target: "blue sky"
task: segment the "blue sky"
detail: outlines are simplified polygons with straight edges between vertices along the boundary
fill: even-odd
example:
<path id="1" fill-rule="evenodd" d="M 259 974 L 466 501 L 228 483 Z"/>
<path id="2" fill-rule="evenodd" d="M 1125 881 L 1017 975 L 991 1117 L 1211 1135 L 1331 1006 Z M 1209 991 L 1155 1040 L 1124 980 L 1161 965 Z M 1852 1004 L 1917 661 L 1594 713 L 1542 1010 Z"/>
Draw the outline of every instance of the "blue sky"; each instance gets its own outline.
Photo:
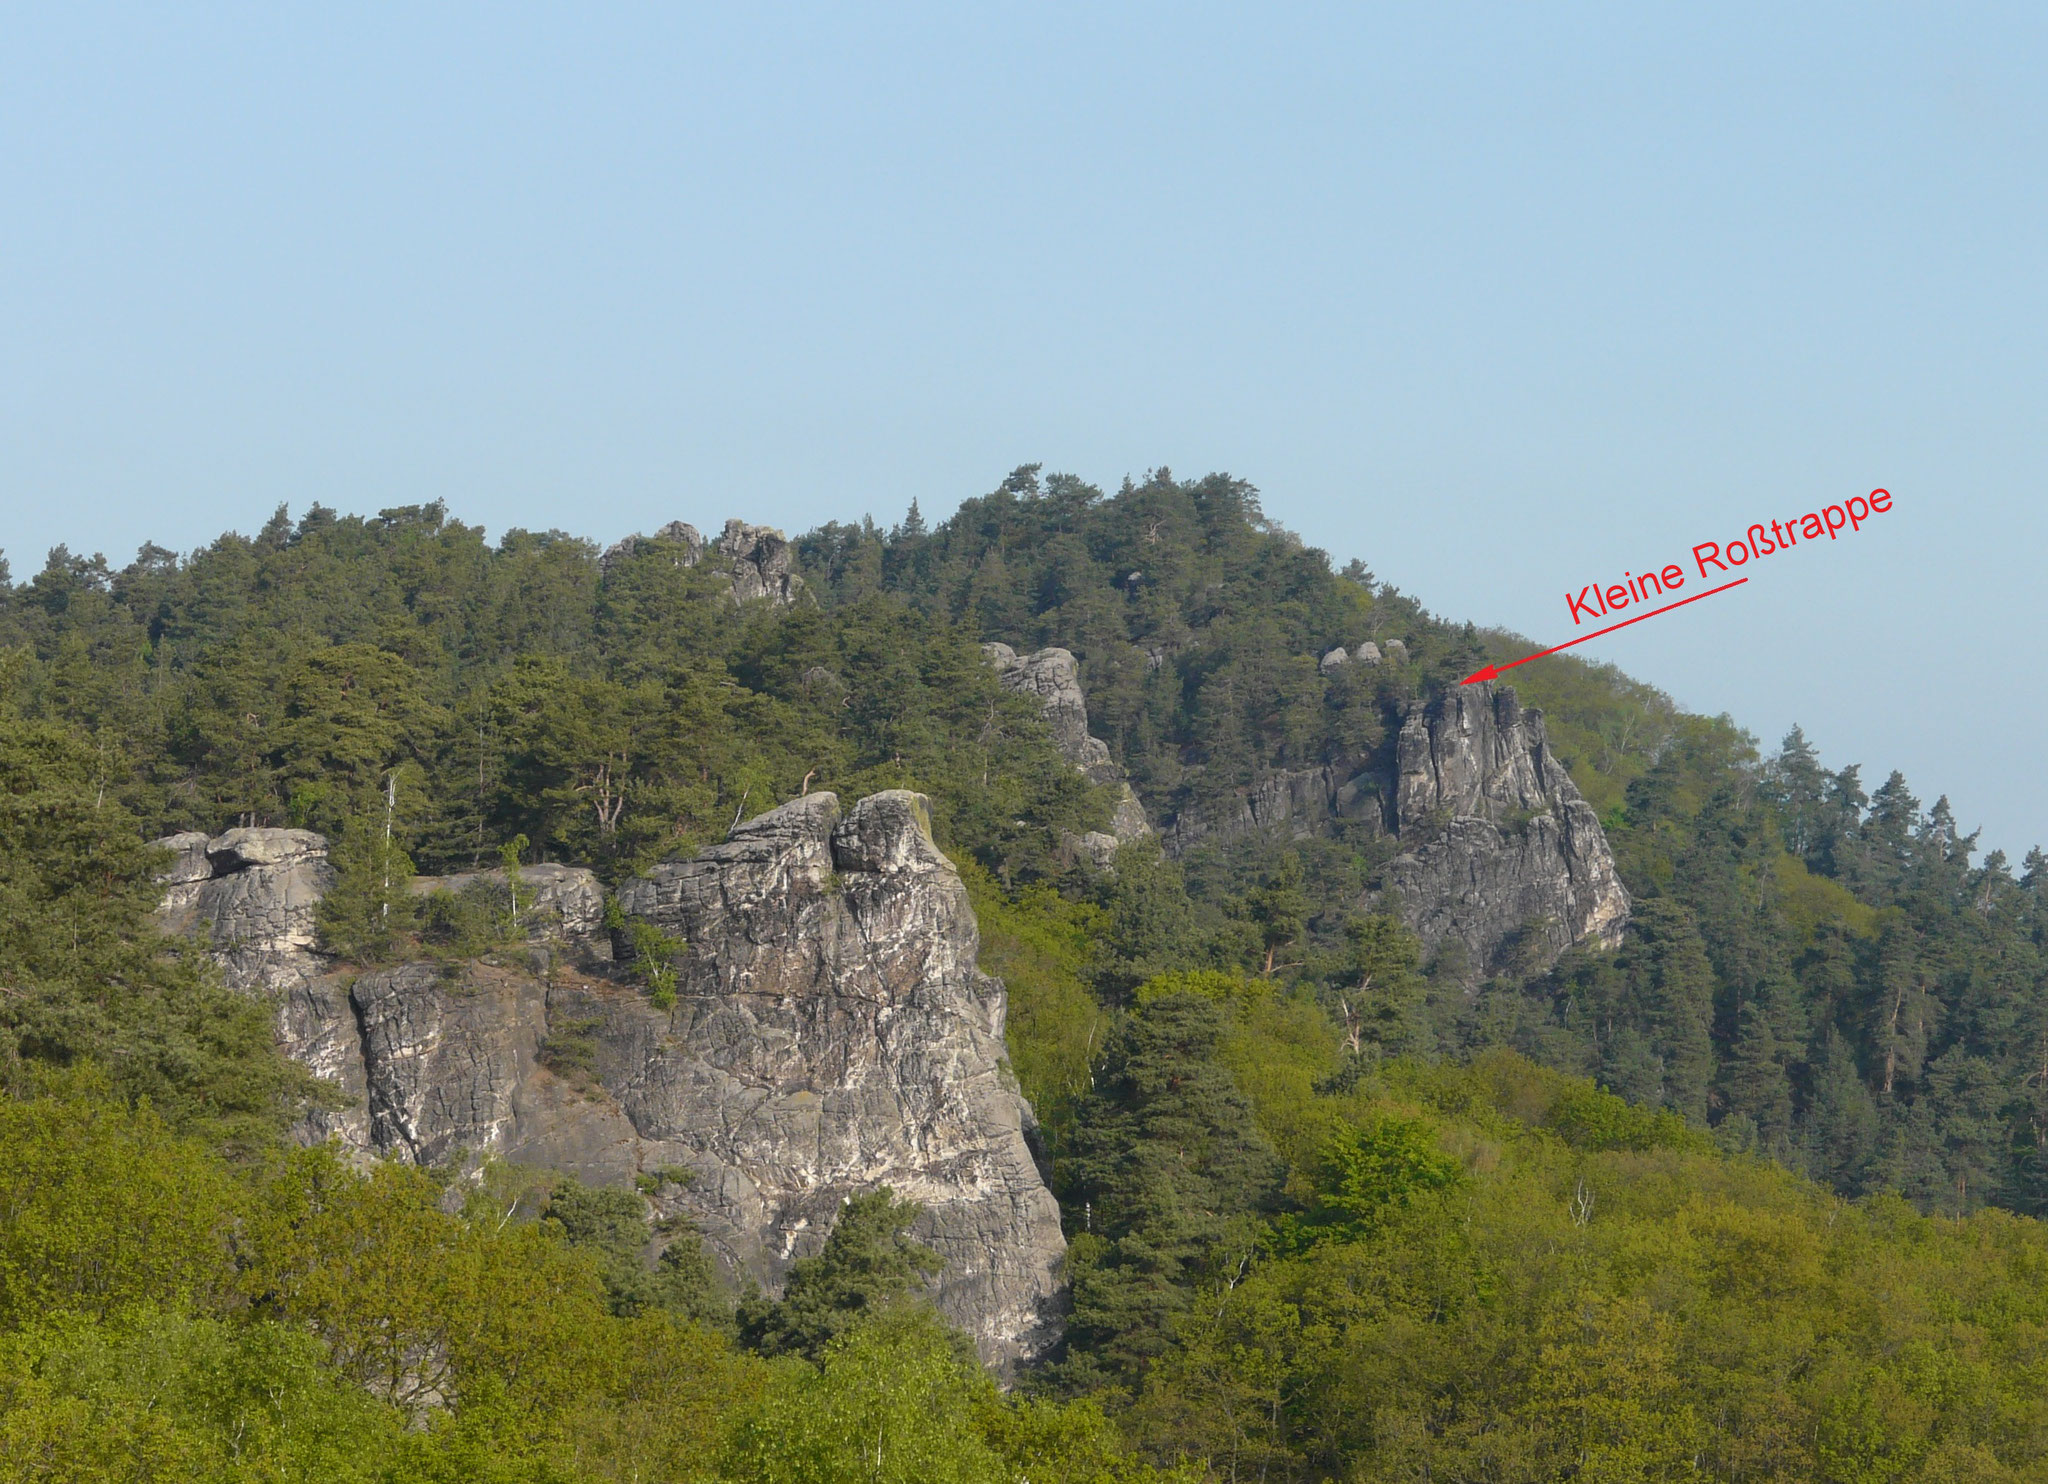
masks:
<path id="1" fill-rule="evenodd" d="M 714 525 L 731 513 L 797 530 L 827 518 L 940 516 L 1026 461 L 1113 484 L 1156 465 L 1253 479 L 1275 518 L 1454 616 L 1568 638 L 1565 590 L 1881 484 L 1897 508 L 1855 538 L 1760 564 L 1747 587 L 1581 648 L 1773 740 L 1798 719 L 1832 761 L 1899 769 L 2011 852 L 2048 838 L 2048 689 L 2030 673 L 2048 611 L 2042 567 L 2048 12 L 2023 6 L 983 7 L 897 7 L 14 7 L 0 23 L 0 542 L 20 579 L 59 541 L 124 561 L 145 538 L 181 549 L 315 500 L 354 511 L 436 499 L 489 528 L 556 526 L 605 540 L 676 517 Z"/>

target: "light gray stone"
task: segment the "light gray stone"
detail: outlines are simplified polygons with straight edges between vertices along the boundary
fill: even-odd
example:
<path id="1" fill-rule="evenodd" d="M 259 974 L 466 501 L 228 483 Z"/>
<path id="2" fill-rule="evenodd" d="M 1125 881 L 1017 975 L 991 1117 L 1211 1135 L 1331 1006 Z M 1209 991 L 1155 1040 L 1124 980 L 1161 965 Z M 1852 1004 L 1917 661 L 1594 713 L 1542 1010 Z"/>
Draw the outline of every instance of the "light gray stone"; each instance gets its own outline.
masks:
<path id="1" fill-rule="evenodd" d="M 471 1168 L 486 1154 L 569 1172 L 592 1182 L 619 1186 L 648 1171 L 688 1166 L 697 1180 L 664 1196 L 668 1214 L 688 1215 L 730 1274 L 778 1292 L 792 1262 L 819 1250 L 844 1199 L 886 1185 L 926 1208 L 916 1233 L 945 1259 L 934 1298 L 1002 1370 L 1055 1342 L 1063 1304 L 1060 1218 L 1034 1151 L 1035 1122 L 1010 1069 L 1003 1043 L 1004 986 L 977 969 L 978 933 L 960 876 L 932 841 L 927 799 L 897 790 L 865 798 L 843 817 L 835 794 L 813 793 L 740 825 L 726 842 L 622 884 L 622 909 L 680 940 L 675 1008 L 658 1010 L 643 989 L 570 972 L 545 983 L 518 962 L 406 963 L 348 977 L 308 958 L 308 971 L 280 977 L 280 1040 L 289 1053 L 336 1084 L 341 1106 L 315 1112 L 300 1136 L 337 1139 L 357 1154 Z M 531 866 L 521 874 L 558 882 L 564 924 L 591 920 L 579 872 Z M 207 888 L 258 872 L 326 866 L 304 843 L 273 841 L 234 856 L 272 851 L 293 864 L 243 867 Z"/>
<path id="2" fill-rule="evenodd" d="M 260 991 L 284 991 L 321 972 L 323 965 L 317 953 L 317 907 L 333 880 L 325 838 L 311 831 L 243 827 L 206 840 L 202 850 L 191 833 L 152 842 L 175 852 L 173 868 L 162 880 L 167 889 L 157 917 L 167 932 L 200 936 L 214 954 L 230 987 Z M 207 875 L 197 875 L 202 858 Z"/>
<path id="3" fill-rule="evenodd" d="M 1546 945 L 1538 960 L 1546 963 L 1568 946 L 1589 940 L 1611 947 L 1619 943 L 1631 907 L 1596 815 L 1547 745 L 1541 713 L 1520 707 L 1513 689 L 1483 685 L 1458 687 L 1409 709 L 1398 738 L 1394 806 L 1396 834 L 1414 846 L 1387 866 L 1386 886 L 1398 896 L 1401 914 L 1427 947 L 1455 937 L 1465 945 L 1474 974 L 1490 971 L 1517 935 L 1536 932 Z"/>
<path id="4" fill-rule="evenodd" d="M 1051 647 L 1020 656 L 1010 645 L 991 642 L 981 646 L 1006 689 L 1036 696 L 1049 723 L 1055 745 L 1067 761 L 1098 785 L 1121 785 L 1122 791 L 1113 816 L 1112 831 L 1120 841 L 1139 838 L 1153 833 L 1141 804 L 1104 743 L 1089 732 L 1086 706 L 1075 656 L 1065 648 Z"/>
<path id="5" fill-rule="evenodd" d="M 714 543 L 719 555 L 730 563 L 733 599 L 738 603 L 764 598 L 783 607 L 793 602 L 804 583 L 794 572 L 790 545 L 779 530 L 730 519 Z"/>

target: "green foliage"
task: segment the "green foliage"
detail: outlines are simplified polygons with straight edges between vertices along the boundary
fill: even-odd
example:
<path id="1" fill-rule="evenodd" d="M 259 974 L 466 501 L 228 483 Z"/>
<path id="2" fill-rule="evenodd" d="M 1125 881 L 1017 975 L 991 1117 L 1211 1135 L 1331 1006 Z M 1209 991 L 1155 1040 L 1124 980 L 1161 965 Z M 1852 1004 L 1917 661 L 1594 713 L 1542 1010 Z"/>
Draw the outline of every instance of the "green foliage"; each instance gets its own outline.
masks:
<path id="1" fill-rule="evenodd" d="M 276 1132 L 311 1089 L 310 1079 L 273 1052 L 269 1007 L 252 998 L 226 992 L 204 960 L 165 940 L 152 917 L 161 895 L 152 878 L 163 861 L 144 845 L 136 819 L 117 800 L 126 765 L 118 754 L 59 723 L 19 720 L 8 711 L 12 693 L 0 691 L 0 1073 L 17 1085 L 34 1085 L 34 1068 L 98 1062 L 122 1096 L 148 1099 L 178 1127 L 246 1148 Z"/>
<path id="2" fill-rule="evenodd" d="M 1074 901 L 1039 883 L 1008 897 L 986 871 L 970 861 L 961 870 L 980 930 L 980 967 L 1004 979 L 1008 993 L 1007 1046 L 1020 1086 L 1042 1120 L 1055 1131 L 1070 1123 L 1072 1107 L 1088 1088 L 1110 1017 L 1089 987 L 1094 951 L 1105 914 L 1091 903 Z"/>
<path id="3" fill-rule="evenodd" d="M 1769 759 L 1728 720 L 1691 716 L 1613 669 L 1553 655 L 1515 677 L 1607 831 L 1636 911 L 1619 951 L 1578 949 L 1544 972 L 1540 922 L 1494 979 L 1473 987 L 1451 941 L 1431 961 L 1373 888 L 1394 845 L 1370 818 L 1404 706 L 1517 642 L 1437 619 L 1354 563 L 1343 572 L 1266 521 L 1248 484 L 1157 474 L 1112 495 L 1030 468 L 942 524 L 830 525 L 796 542 L 813 602 L 734 605 L 715 554 L 693 567 L 656 539 L 600 569 L 587 542 L 515 530 L 493 547 L 437 506 L 285 519 L 180 559 L 151 547 L 123 570 L 60 550 L 28 584 L 0 587 L 0 1062 L 0 1477 L 485 1479 L 1144 1478 L 1130 1451 L 1237 1479 L 2019 1479 L 2048 1468 L 2036 1354 L 2048 1245 L 2028 1213 L 2048 1206 L 2048 855 L 2010 867 L 1894 774 L 1867 793 L 1856 768 L 1826 769 L 1796 729 Z M 149 835 L 238 823 L 302 824 L 335 837 L 325 945 L 361 963 L 403 950 L 471 956 L 523 939 L 532 902 L 522 863 L 578 860 L 614 881 L 812 787 L 854 796 L 892 785 L 925 790 L 981 921 L 983 966 L 1006 978 L 1013 1063 L 1041 1116 L 1069 1234 L 1074 1306 L 1065 1350 L 1028 1385 L 1093 1401 L 1001 1398 L 919 1304 L 932 1264 L 887 1194 L 855 1201 L 779 1302 L 750 1301 L 738 1350 L 696 1234 L 648 1222 L 670 1171 L 636 1194 L 486 1173 L 460 1213 L 430 1178 L 273 1143 L 308 1087 L 270 1051 L 272 1006 L 222 991 L 201 958 L 156 932 Z M 1178 844 L 1128 843 L 1109 873 L 1074 868 L 1064 837 L 1106 824 L 1114 799 L 1058 756 L 1033 698 L 1004 692 L 975 646 L 984 638 L 1078 655 L 1094 729 Z M 1315 828 L 1196 840 L 1202 820 L 1244 818 L 1249 793 L 1320 775 L 1355 792 Z M 667 1008 L 678 944 L 612 917 L 626 970 Z M 556 1020 L 540 1058 L 575 1087 L 595 1079 L 592 1027 Z M 427 898 L 413 942 L 409 869 L 474 870 L 498 856 L 506 878 Z M 1397 638 L 1411 658 L 1319 671 L 1327 647 Z"/>
<path id="4" fill-rule="evenodd" d="M 1463 1181 L 1461 1162 L 1439 1149 L 1437 1131 L 1429 1122 L 1381 1113 L 1360 1126 L 1340 1131 L 1327 1142 L 1316 1175 L 1317 1196 L 1308 1231 L 1313 1237 L 1361 1240 L 1373 1234 L 1389 1211 L 1409 1208 L 1418 1198 L 1453 1190 Z"/>
<path id="5" fill-rule="evenodd" d="M 597 1264 L 611 1312 L 629 1317 L 654 1310 L 667 1310 L 716 1328 L 724 1324 L 728 1315 L 713 1268 L 694 1229 L 664 1222 L 667 1240 L 651 1267 L 644 1254 L 655 1238 L 646 1201 L 639 1192 L 588 1187 L 567 1178 L 553 1188 L 541 1219 L 570 1245 L 589 1254 Z"/>
<path id="6" fill-rule="evenodd" d="M 416 910 L 420 930 L 418 945 L 457 958 L 477 957 L 515 942 L 511 927 L 513 916 L 512 899 L 504 884 L 485 877 L 473 877 L 455 891 L 437 889 L 420 902 Z"/>
<path id="7" fill-rule="evenodd" d="M 1226 1014 L 1216 999 L 1184 991 L 1149 999 L 1112 1032 L 1095 1086 L 1080 1105 L 1056 1171 L 1070 1241 L 1069 1266 L 1074 1293 L 1064 1380 L 1066 1385 L 1131 1384 L 1169 1346 L 1175 1324 L 1197 1293 L 1226 1282 L 1249 1261 L 1259 1242 L 1260 1218 L 1278 1201 L 1281 1165 L 1218 1056 L 1226 1031 Z"/>
<path id="8" fill-rule="evenodd" d="M 956 1418 L 983 1405 L 992 1383 L 971 1363 L 963 1362 L 939 1326 L 930 1320 L 905 1316 L 881 1325 L 868 1324 L 831 1340 L 823 1347 L 820 1366 L 792 1369 L 764 1393 L 754 1412 L 738 1426 L 720 1462 L 724 1477 L 753 1484 L 800 1484 L 804 1481 L 871 1481 L 875 1484 L 975 1484 L 1004 1478 L 1009 1471 L 978 1429 L 958 1427 Z"/>
<path id="9" fill-rule="evenodd" d="M 650 1001 L 656 1009 L 671 1010 L 676 1003 L 678 971 L 673 959 L 688 947 L 683 939 L 663 932 L 643 919 L 636 919 L 623 925 L 629 951 L 628 964 L 635 977 L 649 990 Z"/>
<path id="10" fill-rule="evenodd" d="M 898 1201 L 887 1187 L 846 1200 L 821 1253 L 792 1264 L 781 1301 L 771 1302 L 754 1295 L 741 1303 L 737 1319 L 742 1343 L 766 1356 L 798 1355 L 814 1361 L 821 1359 L 835 1340 L 867 1322 L 916 1309 L 915 1297 L 941 1265 L 935 1253 L 909 1237 L 906 1230 L 921 1212 L 914 1203 Z"/>
<path id="11" fill-rule="evenodd" d="M 415 925 L 419 911 L 410 887 L 414 873 L 411 861 L 402 848 L 385 833 L 383 820 L 354 817 L 348 821 L 338 842 L 329 850 L 336 880 L 322 898 L 317 912 L 323 949 L 361 965 L 387 961 L 399 946 L 400 936 Z"/>

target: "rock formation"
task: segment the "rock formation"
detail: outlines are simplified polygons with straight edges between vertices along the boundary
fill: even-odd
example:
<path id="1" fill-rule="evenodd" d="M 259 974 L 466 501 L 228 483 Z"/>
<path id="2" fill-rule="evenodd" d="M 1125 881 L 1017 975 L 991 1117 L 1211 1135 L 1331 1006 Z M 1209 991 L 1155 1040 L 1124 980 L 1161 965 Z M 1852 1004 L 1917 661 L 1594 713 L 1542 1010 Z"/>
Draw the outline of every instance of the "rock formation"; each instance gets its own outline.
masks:
<path id="1" fill-rule="evenodd" d="M 316 953 L 318 903 L 334 879 L 324 836 L 296 829 L 236 828 L 211 838 L 199 833 L 180 834 L 153 842 L 173 852 L 173 865 L 162 879 L 167 891 L 158 916 L 167 932 L 202 936 L 220 963 L 227 982 L 235 988 L 284 991 L 320 973 L 323 966 Z"/>
<path id="2" fill-rule="evenodd" d="M 491 1154 L 618 1186 L 645 1172 L 689 1168 L 691 1183 L 662 1185 L 658 1211 L 692 1221 L 728 1272 L 776 1292 L 792 1261 L 819 1250 L 845 1197 L 886 1185 L 925 1206 L 916 1233 L 945 1259 L 935 1298 L 999 1368 L 1043 1351 L 1059 1333 L 1060 1217 L 1030 1145 L 1035 1126 L 1003 1050 L 1004 986 L 975 968 L 979 937 L 962 881 L 932 842 L 924 797 L 898 790 L 864 799 L 842 818 L 836 796 L 815 793 L 739 826 L 727 842 L 623 885 L 621 908 L 679 940 L 675 1007 L 656 1009 L 646 991 L 576 971 L 575 960 L 517 951 L 466 963 L 404 963 L 347 977 L 311 954 L 312 909 L 327 881 L 323 841 L 299 831 L 236 831 L 215 841 L 175 836 L 176 862 L 167 879 L 166 925 L 201 925 L 239 982 L 280 991 L 279 1036 L 288 1052 L 338 1085 L 341 1106 L 316 1112 L 301 1133 L 367 1153 L 443 1165 Z M 570 946 L 602 922 L 602 899 L 587 871 L 528 866 L 535 931 Z M 502 872 L 436 880 L 425 889 L 503 888 Z"/>
<path id="3" fill-rule="evenodd" d="M 734 518 L 727 521 L 723 532 L 715 544 L 718 552 L 730 562 L 735 602 L 743 602 L 762 597 L 784 606 L 794 602 L 804 583 L 794 572 L 789 544 L 778 529 L 746 524 Z"/>
<path id="4" fill-rule="evenodd" d="M 635 535 L 624 538 L 607 549 L 599 559 L 600 574 L 607 576 L 619 565 L 655 541 L 669 542 L 677 546 L 676 565 L 694 567 L 701 561 L 705 548 L 704 538 L 694 526 L 682 521 L 672 521 L 648 536 Z"/>
<path id="5" fill-rule="evenodd" d="M 1020 656 L 1010 645 L 990 642 L 981 646 L 1006 689 L 1036 696 L 1049 723 L 1055 745 L 1063 757 L 1096 784 L 1121 787 L 1108 835 L 1093 831 L 1079 842 L 1080 848 L 1099 864 L 1114 854 L 1115 845 L 1153 833 L 1143 809 L 1122 768 L 1114 762 L 1106 744 L 1089 733 L 1087 713 L 1075 656 L 1065 648 L 1051 647 Z"/>
<path id="6" fill-rule="evenodd" d="M 1532 949 L 1534 963 L 1546 964 L 1571 945 L 1589 940 L 1617 946 L 1631 906 L 1596 816 L 1547 745 L 1540 713 L 1520 708 L 1513 690 L 1483 685 L 1456 688 L 1408 709 L 1398 739 L 1391 825 L 1407 850 L 1386 866 L 1385 881 L 1408 924 L 1430 948 L 1454 939 L 1463 944 L 1474 975 L 1498 968 L 1504 955 L 1519 944 Z"/>
<path id="7" fill-rule="evenodd" d="M 1259 831 L 1306 839 L 1351 826 L 1367 837 L 1391 836 L 1401 850 L 1384 868 L 1377 898 L 1391 904 L 1432 951 L 1454 939 L 1463 946 L 1468 975 L 1475 979 L 1502 966 L 1513 949 L 1527 949 L 1527 962 L 1545 966 L 1570 945 L 1589 940 L 1617 944 L 1630 907 L 1597 818 L 1546 743 L 1540 712 L 1522 710 L 1513 691 L 1482 683 L 1406 706 L 1392 756 L 1342 761 L 1314 768 L 1275 771 L 1222 800 L 1179 812 L 1163 829 L 1164 844 L 1171 856 Z"/>
<path id="8" fill-rule="evenodd" d="M 1058 1214 L 1026 1140 L 1033 1123 L 1003 1053 L 1004 989 L 974 966 L 979 937 L 962 882 L 931 840 L 924 797 L 894 790 L 864 799 L 842 820 L 833 794 L 814 794 L 759 817 L 695 859 L 664 865 L 620 890 L 621 907 L 690 943 L 680 962 L 681 1002 L 667 1029 L 686 1054 L 664 1050 L 650 1024 L 632 1039 L 606 1034 L 598 1070 L 642 1135 L 700 1172 L 688 1198 L 711 1243 L 735 1265 L 772 1284 L 795 1258 L 817 1249 L 844 1197 L 885 1184 L 926 1207 L 917 1234 L 944 1258 L 939 1301 L 979 1341 L 985 1358 L 1004 1361 L 1039 1352 L 1056 1334 L 1057 1269 L 1064 1249 Z"/>
<path id="9" fill-rule="evenodd" d="M 703 562 L 709 550 L 719 558 L 723 574 L 729 578 L 735 603 L 763 598 L 785 606 L 795 601 L 805 584 L 794 571 L 791 547 L 779 530 L 731 519 L 726 522 L 723 532 L 708 545 L 696 527 L 681 521 L 670 522 L 649 536 L 628 536 L 607 549 L 599 559 L 600 575 L 609 576 L 621 563 L 645 550 L 656 540 L 671 543 L 676 549 L 676 565 L 694 567 Z"/>

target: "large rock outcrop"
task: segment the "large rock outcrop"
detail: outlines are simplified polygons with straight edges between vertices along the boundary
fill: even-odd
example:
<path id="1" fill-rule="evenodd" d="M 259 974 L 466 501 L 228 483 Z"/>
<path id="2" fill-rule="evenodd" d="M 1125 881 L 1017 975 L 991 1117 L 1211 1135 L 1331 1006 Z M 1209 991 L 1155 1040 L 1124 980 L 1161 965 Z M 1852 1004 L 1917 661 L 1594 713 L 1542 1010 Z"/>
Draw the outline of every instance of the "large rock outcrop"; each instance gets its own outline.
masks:
<path id="1" fill-rule="evenodd" d="M 621 908 L 677 940 L 675 1005 L 664 1011 L 641 989 L 590 974 L 591 956 L 510 951 L 467 963 L 409 962 L 353 975 L 331 971 L 311 953 L 312 908 L 328 877 L 301 880 L 292 920 L 224 905 L 264 896 L 231 876 L 326 863 L 319 836 L 229 841 L 216 864 L 208 841 L 184 838 L 166 882 L 168 925 L 215 924 L 209 940 L 232 966 L 266 927 L 265 950 L 306 956 L 288 973 L 244 975 L 242 982 L 280 992 L 280 1038 L 288 1052 L 338 1085 L 340 1106 L 316 1111 L 302 1132 L 366 1153 L 446 1166 L 494 1155 L 618 1186 L 646 1174 L 688 1168 L 694 1179 L 660 1184 L 658 1214 L 688 1218 L 731 1274 L 777 1292 L 791 1262 L 819 1250 L 845 1198 L 886 1185 L 925 1207 L 916 1233 L 945 1259 L 935 1297 L 999 1368 L 1040 1352 L 1058 1336 L 1063 1248 L 1058 1211 L 1033 1152 L 1034 1120 L 1010 1070 L 1003 1042 L 1004 986 L 975 968 L 979 936 L 962 881 L 931 840 L 926 800 L 900 790 L 865 798 L 843 817 L 834 794 L 812 794 L 739 826 L 727 842 L 623 885 Z M 536 933 L 572 947 L 603 915 L 594 880 L 573 868 L 527 867 Z M 502 888 L 499 872 L 436 881 L 440 889 Z"/>
<path id="2" fill-rule="evenodd" d="M 1590 940 L 1610 947 L 1618 945 L 1631 907 L 1597 818 L 1547 744 L 1540 712 L 1521 708 L 1513 690 L 1485 684 L 1454 689 L 1409 708 L 1398 737 L 1390 825 L 1407 849 L 1386 866 L 1384 880 L 1409 926 L 1433 949 L 1457 940 L 1474 975 L 1497 969 L 1511 952 L 1525 951 L 1531 964 L 1547 964 L 1567 947 Z"/>
<path id="3" fill-rule="evenodd" d="M 842 819 L 833 794 L 810 795 L 756 819 L 695 859 L 662 866 L 620 891 L 622 908 L 685 940 L 678 1008 L 667 1029 L 683 1055 L 662 1048 L 651 1025 L 633 1042 L 606 1036 L 598 1070 L 636 1126 L 700 1172 L 688 1198 L 711 1243 L 735 1265 L 773 1284 L 795 1258 L 817 1249 L 846 1196 L 885 1184 L 926 1207 L 918 1233 L 946 1262 L 937 1282 L 941 1305 L 977 1338 L 985 1358 L 1004 1362 L 1040 1352 L 1057 1333 L 1058 1268 L 1064 1251 L 1057 1210 L 1030 1149 L 1031 1113 L 1017 1089 L 1003 1048 L 1004 988 L 974 967 L 979 935 L 959 876 L 932 842 L 924 797 L 894 790 L 864 799 Z"/>
<path id="4" fill-rule="evenodd" d="M 741 602 L 764 598 L 783 607 L 794 602 L 803 587 L 803 579 L 794 573 L 791 547 L 779 530 L 730 519 L 715 544 L 718 551 L 730 564 L 734 601 Z"/>
<path id="5" fill-rule="evenodd" d="M 1065 648 L 1051 647 L 1021 655 L 1009 645 L 991 642 L 981 646 L 1004 688 L 1037 697 L 1047 719 L 1055 746 L 1067 761 L 1098 785 L 1117 786 L 1120 790 L 1109 833 L 1092 832 L 1079 843 L 1100 865 L 1110 862 L 1118 845 L 1153 833 L 1142 806 L 1121 767 L 1114 762 L 1106 743 L 1091 735 L 1076 657 Z"/>
<path id="6" fill-rule="evenodd" d="M 1513 690 L 1481 683 L 1406 704 L 1391 751 L 1310 768 L 1273 771 L 1222 798 L 1180 811 L 1164 825 L 1164 845 L 1171 856 L 1258 832 L 1302 839 L 1349 829 L 1368 841 L 1393 841 L 1399 852 L 1384 866 L 1373 900 L 1394 907 L 1429 950 L 1460 944 L 1467 977 L 1474 981 L 1511 963 L 1544 968 L 1569 946 L 1588 941 L 1615 946 L 1628 919 L 1629 902 L 1597 818 L 1547 744 L 1540 712 L 1521 708 Z"/>
<path id="7" fill-rule="evenodd" d="M 236 828 L 211 838 L 196 832 L 171 836 L 152 843 L 173 853 L 173 865 L 161 879 L 167 890 L 158 917 L 167 932 L 200 935 L 218 960 L 228 983 L 235 988 L 286 991 L 321 973 L 324 964 L 317 954 L 317 905 L 334 880 L 325 837 L 298 829 Z"/>

